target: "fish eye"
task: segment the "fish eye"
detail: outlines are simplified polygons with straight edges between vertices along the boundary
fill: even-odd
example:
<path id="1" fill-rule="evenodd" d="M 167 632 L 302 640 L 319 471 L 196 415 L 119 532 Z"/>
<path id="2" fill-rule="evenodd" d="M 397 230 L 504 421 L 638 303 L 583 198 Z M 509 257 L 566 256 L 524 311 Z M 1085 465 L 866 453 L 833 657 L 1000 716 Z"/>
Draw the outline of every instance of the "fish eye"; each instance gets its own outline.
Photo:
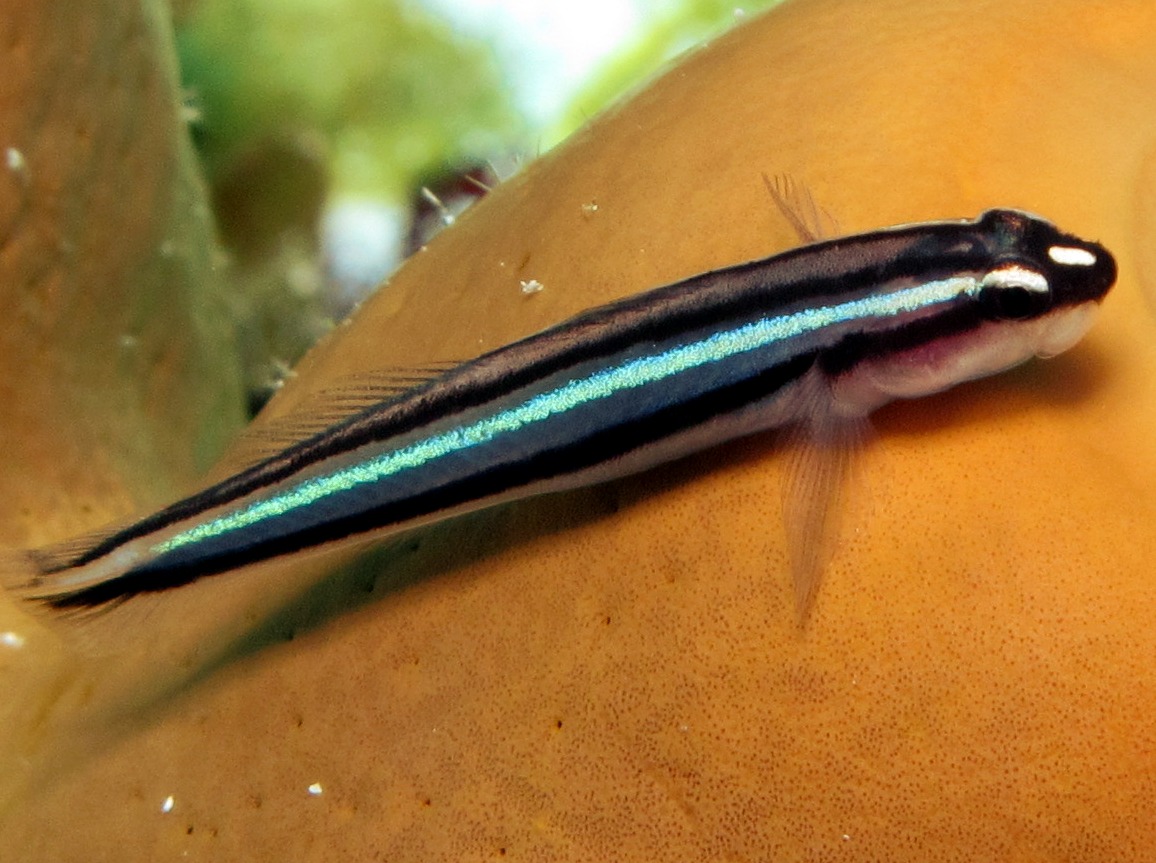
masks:
<path id="1" fill-rule="evenodd" d="M 1052 305 L 1051 289 L 1046 277 L 1040 272 L 1017 265 L 1006 265 L 990 271 L 981 279 L 978 295 L 979 301 L 989 316 L 997 320 L 1021 320 L 1039 315 L 1047 311 Z"/>

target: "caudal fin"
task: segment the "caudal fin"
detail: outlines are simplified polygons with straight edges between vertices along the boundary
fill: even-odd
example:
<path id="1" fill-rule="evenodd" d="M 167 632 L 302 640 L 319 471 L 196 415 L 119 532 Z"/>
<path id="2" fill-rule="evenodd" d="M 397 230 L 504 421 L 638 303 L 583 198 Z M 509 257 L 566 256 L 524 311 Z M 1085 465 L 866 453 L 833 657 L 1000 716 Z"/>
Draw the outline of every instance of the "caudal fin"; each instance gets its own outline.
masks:
<path id="1" fill-rule="evenodd" d="M 66 569 L 61 572 L 53 571 L 54 562 L 59 562 L 59 555 L 65 554 L 64 546 L 45 549 L 19 550 L 0 549 L 0 588 L 18 609 L 62 638 L 72 647 L 87 655 L 103 655 L 116 651 L 115 632 L 123 630 L 123 620 L 109 613 L 120 603 L 108 603 L 98 606 L 82 606 L 68 603 L 68 597 L 76 591 Z"/>
<path id="2" fill-rule="evenodd" d="M 0 549 L 0 588 L 16 599 L 31 602 L 35 600 L 37 589 L 43 578 L 43 574 L 32 553 L 26 550 Z"/>
<path id="3" fill-rule="evenodd" d="M 46 583 L 46 576 L 36 559 L 35 553 L 28 550 L 0 549 L 0 587 L 7 598 L 20 611 L 51 629 L 58 631 L 57 623 L 65 617 L 46 600 L 46 594 L 51 595 L 51 589 Z"/>

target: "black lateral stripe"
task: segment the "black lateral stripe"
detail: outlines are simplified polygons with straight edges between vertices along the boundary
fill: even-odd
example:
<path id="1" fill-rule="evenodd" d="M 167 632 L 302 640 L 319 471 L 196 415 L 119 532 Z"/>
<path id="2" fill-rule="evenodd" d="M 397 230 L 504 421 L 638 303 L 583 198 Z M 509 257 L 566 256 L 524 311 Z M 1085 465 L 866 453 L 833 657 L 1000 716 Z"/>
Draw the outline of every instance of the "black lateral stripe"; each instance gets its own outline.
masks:
<path id="1" fill-rule="evenodd" d="M 287 478 L 302 469 L 341 452 L 408 433 L 460 411 L 482 405 L 572 365 L 611 354 L 629 346 L 745 316 L 771 316 L 830 300 L 844 300 L 860 292 L 878 292 L 886 282 L 907 279 L 926 281 L 991 264 L 991 229 L 985 216 L 973 221 L 932 223 L 894 228 L 803 246 L 768 258 L 712 271 L 583 313 L 552 329 L 487 354 L 415 390 L 371 408 L 231 478 L 176 503 L 117 532 L 59 568 L 90 563 L 130 541 L 231 502 Z"/>
<path id="2" fill-rule="evenodd" d="M 810 353 L 771 367 L 736 383 L 663 408 L 643 418 L 609 428 L 601 428 L 566 445 L 467 476 L 443 486 L 319 526 L 307 528 L 289 536 L 263 541 L 194 563 L 146 565 L 117 577 L 47 601 L 60 609 L 92 607 L 142 594 L 166 591 L 205 577 L 252 563 L 385 528 L 541 482 L 594 467 L 623 456 L 716 417 L 732 413 L 775 394 L 804 375 L 816 361 Z"/>
<path id="3" fill-rule="evenodd" d="M 837 376 L 848 372 L 864 361 L 886 355 L 892 355 L 926 345 L 938 340 L 974 331 L 984 323 L 974 304 L 961 304 L 931 316 L 911 321 L 897 320 L 894 326 L 850 333 L 834 346 L 823 351 L 819 359 L 820 368 L 830 376 Z"/>
<path id="4" fill-rule="evenodd" d="M 1037 318 L 1059 308 L 1100 301 L 1115 280 L 1115 262 L 1105 248 L 1062 233 L 1041 218 L 1013 210 L 990 210 L 973 221 L 926 223 L 883 230 L 795 249 L 777 256 L 709 272 L 580 314 L 548 330 L 479 357 L 414 390 L 373 405 L 256 465 L 111 535 L 45 550 L 45 575 L 97 560 L 132 540 L 160 542 L 151 534 L 169 527 L 194 529 L 141 554 L 145 562 L 127 573 L 116 574 L 124 564 L 111 560 L 98 585 L 62 587 L 40 600 L 60 607 L 93 605 L 178 586 L 207 575 L 370 531 L 430 521 L 569 481 L 595 481 L 641 467 L 637 460 L 619 464 L 615 459 L 691 429 L 687 442 L 703 446 L 770 424 L 792 421 L 790 410 L 809 411 L 810 406 L 773 397 L 811 366 L 828 379 L 854 371 L 860 364 L 970 331 L 986 322 Z M 782 334 L 742 361 L 702 365 L 703 374 L 682 375 L 689 368 L 674 362 L 669 383 L 633 392 L 662 378 L 632 377 L 637 358 L 666 362 L 665 351 L 697 343 L 690 356 L 733 337 L 733 330 L 761 320 L 758 332 Z M 301 485 L 303 474 L 338 467 L 327 460 L 363 448 L 376 480 L 349 482 L 353 474 Z M 695 427 L 768 398 L 773 402 L 747 421 Z M 1017 305 L 1016 271 L 1049 282 L 1025 287 L 1039 304 Z M 236 517 L 246 497 L 283 492 L 268 505 Z M 423 468 L 394 483 L 392 462 L 404 465 Z M 607 368 L 628 385 L 598 389 Z M 956 284 L 928 285 L 952 277 L 966 279 L 967 291 L 955 292 Z M 1010 342 L 1027 360 L 1033 343 Z M 667 447 L 650 453 L 667 458 L 684 448 Z M 966 351 L 972 342 L 966 339 L 943 349 Z M 586 394 L 570 403 L 568 383 Z M 84 583 L 84 572 L 62 584 Z M 225 521 L 210 523 L 218 507 Z M 916 288 L 899 299 L 889 294 Z"/>
<path id="5" fill-rule="evenodd" d="M 931 280 L 983 265 L 985 259 L 975 223 L 942 223 L 881 231 L 792 249 L 773 257 L 705 273 L 580 314 L 554 328 L 489 353 L 395 399 L 381 403 L 229 479 L 175 503 L 107 537 L 54 571 L 93 562 L 129 542 L 255 492 L 336 454 L 412 432 L 432 422 L 490 402 L 566 368 L 679 332 L 709 327 L 735 318 L 773 316 L 825 301 L 845 300 L 857 293 L 879 292 L 881 283 L 907 279 Z"/>

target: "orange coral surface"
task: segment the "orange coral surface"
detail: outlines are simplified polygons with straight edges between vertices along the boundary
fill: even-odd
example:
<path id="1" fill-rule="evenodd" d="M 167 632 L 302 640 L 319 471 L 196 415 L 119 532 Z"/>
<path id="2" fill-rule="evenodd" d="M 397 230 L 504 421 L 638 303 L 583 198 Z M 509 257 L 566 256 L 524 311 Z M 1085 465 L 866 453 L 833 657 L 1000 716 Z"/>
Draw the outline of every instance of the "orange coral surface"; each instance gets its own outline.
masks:
<path id="1" fill-rule="evenodd" d="M 862 490 L 807 627 L 797 625 L 780 526 L 783 459 L 774 439 L 751 439 L 628 481 L 506 507 L 425 531 L 391 552 L 368 556 L 310 601 L 357 609 L 316 622 L 286 611 L 252 643 L 300 628 L 300 637 L 224 664 L 144 727 L 96 742 L 90 758 L 21 805 L 0 831 L 0 857 L 29 860 L 414 860 L 1135 861 L 1156 859 L 1156 532 L 1156 338 L 1149 294 L 1156 208 L 1156 10 L 1147 0 L 1094 4 L 1076 0 L 793 0 L 703 49 L 502 187 L 405 266 L 353 321 L 312 354 L 271 415 L 349 371 L 469 357 L 609 299 L 788 246 L 793 238 L 767 198 L 760 174 L 788 174 L 805 183 L 847 231 L 1010 206 L 1033 210 L 1117 253 L 1121 277 L 1090 337 L 1067 356 L 878 413 L 878 434 L 862 457 Z M 268 602 L 290 600 L 304 577 L 281 565 L 250 576 Z M 239 614 L 238 590 L 207 584 L 191 594 L 202 613 Z M 174 633 L 145 616 L 124 639 L 161 648 Z M 532 278 L 545 287 L 527 296 L 519 283 Z"/>

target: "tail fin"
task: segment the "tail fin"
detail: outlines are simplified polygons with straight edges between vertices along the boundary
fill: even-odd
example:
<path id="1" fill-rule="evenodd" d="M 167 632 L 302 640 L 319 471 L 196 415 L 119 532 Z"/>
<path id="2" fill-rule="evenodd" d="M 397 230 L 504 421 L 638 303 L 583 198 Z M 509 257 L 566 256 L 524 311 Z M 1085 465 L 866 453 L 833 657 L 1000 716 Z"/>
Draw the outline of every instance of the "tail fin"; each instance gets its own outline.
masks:
<path id="1" fill-rule="evenodd" d="M 105 603 L 98 601 L 71 601 L 78 597 L 93 593 L 95 588 L 118 577 L 135 562 L 135 555 L 119 547 L 111 554 L 101 550 L 110 540 L 137 524 L 135 518 L 112 524 L 98 530 L 48 545 L 17 552 L 0 552 L 0 588 L 21 599 L 66 613 L 73 609 L 98 608 Z"/>
<path id="2" fill-rule="evenodd" d="M 65 641 L 72 647 L 80 647 L 80 643 L 66 632 L 68 615 L 53 607 L 50 601 L 52 591 L 45 581 L 48 577 L 37 561 L 36 552 L 28 550 L 0 549 L 0 585 L 8 602 L 0 601 L 0 647 L 18 648 L 23 646 L 29 627 L 29 618 Z"/>
<path id="3" fill-rule="evenodd" d="M 107 633 L 101 634 L 104 627 L 93 624 L 117 606 L 118 602 L 90 607 L 72 606 L 62 601 L 75 592 L 75 585 L 54 571 L 52 561 L 58 560 L 53 549 L 16 550 L 0 549 L 0 587 L 15 604 L 15 608 L 65 641 L 70 647 L 88 655 L 98 656 L 116 652 L 117 639 L 111 636 L 120 626 L 111 627 Z"/>
<path id="4" fill-rule="evenodd" d="M 43 580 L 43 572 L 35 559 L 34 553 L 26 550 L 18 550 L 0 549 L 0 586 L 15 599 L 31 601 L 37 598 L 38 588 Z"/>

